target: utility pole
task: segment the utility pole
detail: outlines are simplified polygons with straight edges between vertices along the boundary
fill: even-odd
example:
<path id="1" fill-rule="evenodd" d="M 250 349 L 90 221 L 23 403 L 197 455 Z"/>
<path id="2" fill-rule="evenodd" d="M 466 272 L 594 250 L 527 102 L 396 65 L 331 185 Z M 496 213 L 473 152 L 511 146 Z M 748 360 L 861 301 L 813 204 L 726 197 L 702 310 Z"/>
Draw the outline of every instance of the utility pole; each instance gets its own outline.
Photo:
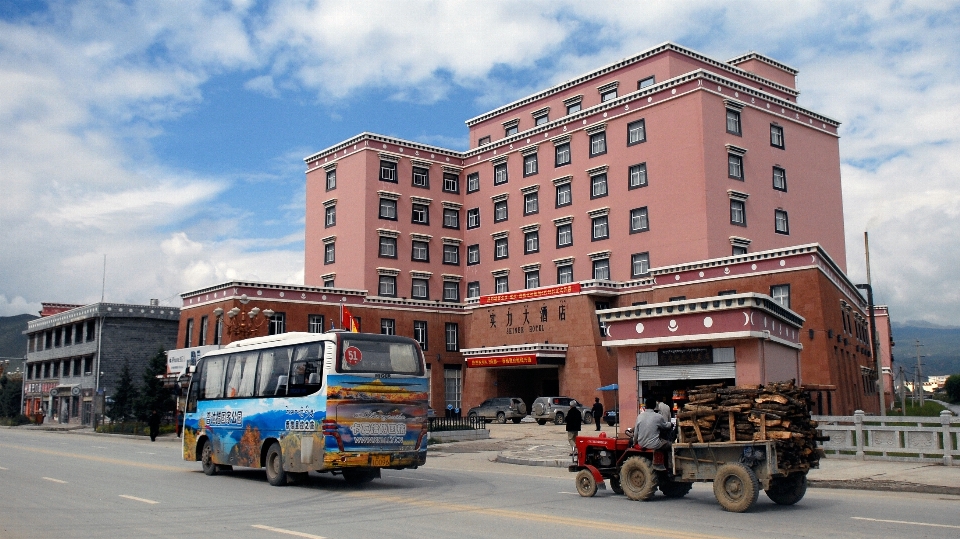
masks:
<path id="1" fill-rule="evenodd" d="M 869 320 L 870 326 L 871 350 L 876 364 L 880 415 L 886 416 L 885 401 L 885 387 L 882 364 L 879 351 L 879 346 L 875 320 L 874 305 L 871 276 L 868 233 L 865 230 L 864 234 L 865 256 L 867 283 L 865 286 L 857 284 L 857 288 L 866 288 L 868 295 Z"/>
<path id="2" fill-rule="evenodd" d="M 905 400 L 906 396 L 906 387 L 905 382 L 906 382 L 904 369 L 902 365 L 900 365 L 899 370 L 900 385 L 899 390 L 901 406 L 901 415 L 905 417 L 905 412 L 906 404 Z"/>
<path id="3" fill-rule="evenodd" d="M 917 391 L 919 395 L 919 404 L 922 408 L 924 404 L 924 399 L 922 377 L 922 368 L 921 357 L 926 357 L 921 355 L 920 350 L 923 346 L 918 339 L 915 344 L 917 352 L 917 358 L 916 381 Z"/>

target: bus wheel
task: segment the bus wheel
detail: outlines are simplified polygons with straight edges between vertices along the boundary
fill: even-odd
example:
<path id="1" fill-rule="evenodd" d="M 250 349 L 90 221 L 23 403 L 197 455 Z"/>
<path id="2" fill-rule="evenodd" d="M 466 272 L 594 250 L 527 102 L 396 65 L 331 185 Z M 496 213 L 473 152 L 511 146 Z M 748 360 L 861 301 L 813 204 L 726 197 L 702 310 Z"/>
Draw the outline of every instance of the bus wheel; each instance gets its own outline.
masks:
<path id="1" fill-rule="evenodd" d="M 203 446 L 201 456 L 202 469 L 205 475 L 210 476 L 217 475 L 220 470 L 217 464 L 214 463 L 212 459 L 213 455 L 212 444 L 210 441 L 206 441 Z"/>
<path id="2" fill-rule="evenodd" d="M 354 469 L 344 469 L 342 473 L 344 480 L 351 485 L 361 485 L 372 481 L 377 476 L 376 472 L 372 470 Z"/>
<path id="3" fill-rule="evenodd" d="M 287 482 L 287 474 L 283 468 L 282 452 L 279 443 L 273 442 L 269 448 L 266 457 L 266 475 L 269 483 L 273 486 L 284 486 Z"/>

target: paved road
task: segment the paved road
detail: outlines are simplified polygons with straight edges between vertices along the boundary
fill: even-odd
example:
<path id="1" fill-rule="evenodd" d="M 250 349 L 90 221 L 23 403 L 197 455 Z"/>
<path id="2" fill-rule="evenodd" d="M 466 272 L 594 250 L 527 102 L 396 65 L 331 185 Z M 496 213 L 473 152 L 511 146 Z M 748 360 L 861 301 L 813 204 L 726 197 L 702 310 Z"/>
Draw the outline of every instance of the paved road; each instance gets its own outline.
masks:
<path id="1" fill-rule="evenodd" d="M 13 539 L 41 537 L 75 538 L 176 537 L 243 538 L 325 537 L 329 538 L 404 537 L 509 538 L 736 537 L 957 537 L 960 533 L 960 496 L 811 489 L 804 500 L 792 507 L 778 507 L 762 496 L 752 513 L 728 514 L 717 506 L 709 485 L 698 484 L 686 499 L 638 503 L 602 490 L 594 499 L 576 496 L 572 476 L 563 469 L 516 466 L 489 462 L 494 452 L 465 453 L 431 452 L 427 466 L 419 470 L 385 471 L 383 479 L 361 488 L 348 487 L 340 478 L 314 474 L 306 486 L 269 487 L 261 470 L 245 470 L 214 477 L 204 477 L 196 463 L 181 462 L 176 442 L 74 434 L 0 429 L 0 537 Z"/>

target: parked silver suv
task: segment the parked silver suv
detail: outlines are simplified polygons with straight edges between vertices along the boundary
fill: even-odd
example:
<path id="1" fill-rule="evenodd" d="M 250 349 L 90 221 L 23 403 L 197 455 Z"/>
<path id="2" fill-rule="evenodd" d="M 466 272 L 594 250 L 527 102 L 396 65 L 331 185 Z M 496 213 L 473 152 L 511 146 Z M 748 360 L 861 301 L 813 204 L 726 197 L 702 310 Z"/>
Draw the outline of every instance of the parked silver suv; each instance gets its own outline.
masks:
<path id="1" fill-rule="evenodd" d="M 558 396 L 560 397 L 538 397 L 533 403 L 531 416 L 536 420 L 539 425 L 544 425 L 548 421 L 552 421 L 557 425 L 565 423 L 566 415 L 570 407 L 571 402 L 576 400 L 569 397 Z M 586 407 L 577 401 L 577 407 L 581 412 L 584 424 L 593 424 L 593 418 L 591 409 Z"/>
<path id="2" fill-rule="evenodd" d="M 488 399 L 476 407 L 471 408 L 467 414 L 470 418 L 479 416 L 488 419 L 494 419 L 499 423 L 506 423 L 507 419 L 511 420 L 515 423 L 520 423 L 523 417 L 527 416 L 527 407 L 521 398 L 505 398 L 501 397 Z"/>

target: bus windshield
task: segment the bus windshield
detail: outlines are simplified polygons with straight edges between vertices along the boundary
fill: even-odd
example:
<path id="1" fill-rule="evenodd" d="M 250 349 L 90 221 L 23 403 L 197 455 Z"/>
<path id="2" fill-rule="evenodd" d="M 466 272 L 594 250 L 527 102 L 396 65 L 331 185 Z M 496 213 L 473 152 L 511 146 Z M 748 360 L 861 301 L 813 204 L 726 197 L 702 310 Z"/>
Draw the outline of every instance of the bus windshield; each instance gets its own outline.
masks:
<path id="1" fill-rule="evenodd" d="M 412 375 L 423 375 L 422 364 L 419 353 L 414 343 L 382 341 L 365 338 L 359 338 L 343 337 L 342 344 L 339 371 L 345 373 L 382 373 Z"/>

